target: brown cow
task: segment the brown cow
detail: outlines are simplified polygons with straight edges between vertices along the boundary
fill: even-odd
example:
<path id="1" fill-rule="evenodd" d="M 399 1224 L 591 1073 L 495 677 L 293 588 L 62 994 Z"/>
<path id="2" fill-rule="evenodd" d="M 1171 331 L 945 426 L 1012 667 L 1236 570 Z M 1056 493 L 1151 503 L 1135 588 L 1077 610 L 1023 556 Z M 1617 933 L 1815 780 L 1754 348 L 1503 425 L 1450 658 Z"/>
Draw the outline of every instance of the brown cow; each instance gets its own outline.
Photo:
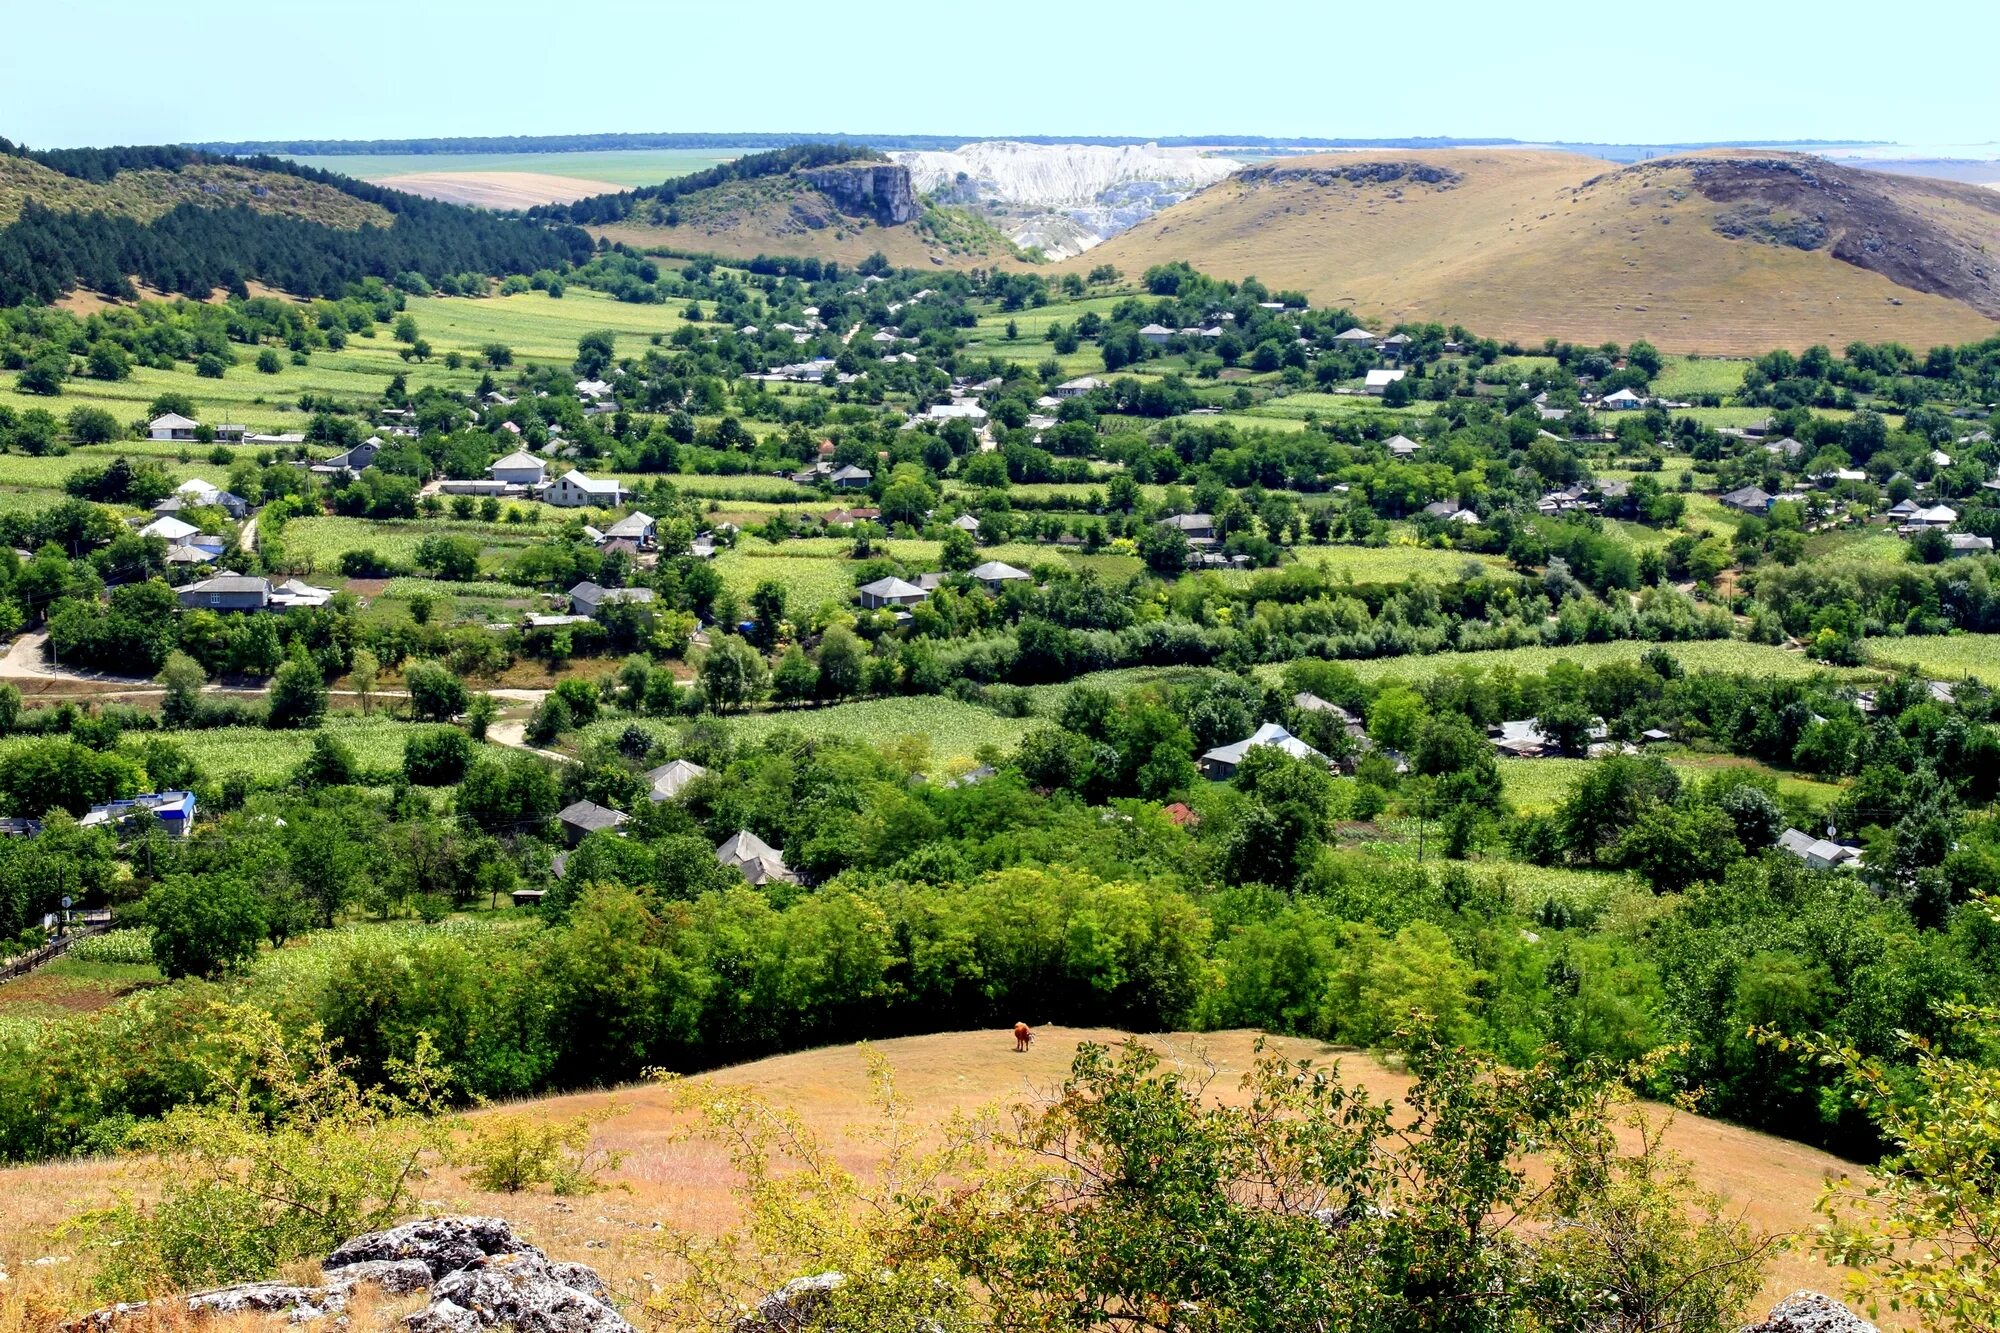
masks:
<path id="1" fill-rule="evenodd" d="M 1016 1022 L 1013 1030 L 1016 1044 L 1014 1049 L 1018 1053 L 1027 1052 L 1033 1039 L 1033 1034 L 1028 1025 L 1023 1022 Z"/>

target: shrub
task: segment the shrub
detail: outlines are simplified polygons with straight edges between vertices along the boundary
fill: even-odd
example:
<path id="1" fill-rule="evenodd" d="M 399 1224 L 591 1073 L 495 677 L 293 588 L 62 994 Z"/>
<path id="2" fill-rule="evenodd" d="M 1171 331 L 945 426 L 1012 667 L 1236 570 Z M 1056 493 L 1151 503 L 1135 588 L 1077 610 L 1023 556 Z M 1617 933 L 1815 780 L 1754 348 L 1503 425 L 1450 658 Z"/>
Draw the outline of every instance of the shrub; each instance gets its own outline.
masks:
<path id="1" fill-rule="evenodd" d="M 564 1121 L 552 1122 L 525 1116 L 495 1116 L 479 1120 L 460 1152 L 460 1162 L 470 1167 L 471 1179 L 481 1189 L 514 1194 L 545 1183 L 559 1197 L 594 1194 L 605 1187 L 600 1175 L 619 1166 L 625 1155 L 619 1151 L 593 1149 L 591 1142 L 595 1126 L 619 1113 L 614 1105 Z"/>

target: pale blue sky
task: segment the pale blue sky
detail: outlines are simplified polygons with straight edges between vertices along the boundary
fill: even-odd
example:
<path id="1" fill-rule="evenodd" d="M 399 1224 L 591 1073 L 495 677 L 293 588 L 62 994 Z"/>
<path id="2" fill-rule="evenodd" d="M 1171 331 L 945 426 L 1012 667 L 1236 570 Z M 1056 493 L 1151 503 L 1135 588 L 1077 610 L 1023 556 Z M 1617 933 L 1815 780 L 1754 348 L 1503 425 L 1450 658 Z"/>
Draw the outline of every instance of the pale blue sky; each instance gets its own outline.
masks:
<path id="1" fill-rule="evenodd" d="M 1617 142 L 1816 138 L 1959 144 L 2000 139 L 2000 88 L 1986 67 L 2000 27 L 1995 0 L 1947 0 L 1903 7 L 1698 0 L 1650 4 L 1344 0 L 1146 0 L 1142 3 L 932 0 L 527 3 L 523 0 L 9 0 L 0 50 L 0 135 L 38 146 L 219 140 L 696 130 L 1153 135 L 1220 133 L 1339 137 L 1484 136 Z"/>

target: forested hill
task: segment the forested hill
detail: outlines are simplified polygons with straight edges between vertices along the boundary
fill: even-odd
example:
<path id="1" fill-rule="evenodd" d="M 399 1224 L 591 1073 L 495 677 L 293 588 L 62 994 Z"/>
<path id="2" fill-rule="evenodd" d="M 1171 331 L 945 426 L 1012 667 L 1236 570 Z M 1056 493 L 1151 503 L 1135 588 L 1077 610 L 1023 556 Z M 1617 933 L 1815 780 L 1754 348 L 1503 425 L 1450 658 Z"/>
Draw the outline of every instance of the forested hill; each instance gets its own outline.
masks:
<path id="1" fill-rule="evenodd" d="M 744 157 L 654 185 L 612 194 L 595 195 L 566 204 L 549 204 L 530 210 L 529 217 L 586 225 L 599 225 L 623 220 L 644 203 L 671 204 L 681 198 L 731 183 L 784 175 L 798 170 L 856 161 L 887 161 L 886 157 L 872 147 L 839 141 L 796 144 Z"/>
<path id="2" fill-rule="evenodd" d="M 0 230 L 0 306 L 47 302 L 79 287 L 127 298 L 137 295 L 134 279 L 163 291 L 200 297 L 254 280 L 300 296 L 332 296 L 361 278 L 417 273 L 434 283 L 451 275 L 524 273 L 587 259 L 593 243 L 577 228 L 503 216 L 401 193 L 273 157 L 233 159 L 181 147 L 130 147 L 33 152 L 0 138 L 0 219 L 13 215 Z"/>

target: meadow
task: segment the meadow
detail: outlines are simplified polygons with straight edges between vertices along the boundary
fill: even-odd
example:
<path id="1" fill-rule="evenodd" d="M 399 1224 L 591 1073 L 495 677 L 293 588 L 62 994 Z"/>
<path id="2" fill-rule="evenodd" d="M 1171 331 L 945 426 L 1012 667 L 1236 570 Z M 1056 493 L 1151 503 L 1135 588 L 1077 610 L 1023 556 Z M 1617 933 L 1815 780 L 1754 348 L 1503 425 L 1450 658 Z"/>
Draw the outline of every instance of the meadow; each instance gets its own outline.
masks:
<path id="1" fill-rule="evenodd" d="M 587 332 L 609 329 L 618 334 L 617 355 L 636 355 L 653 334 L 667 335 L 687 322 L 680 315 L 689 303 L 645 304 L 622 302 L 602 292 L 571 285 L 559 299 L 538 291 L 486 297 L 411 297 L 406 309 L 416 319 L 420 333 L 441 353 L 454 349 L 474 354 L 487 342 L 505 343 L 516 358 L 567 365 L 575 359 L 579 338 Z"/>

